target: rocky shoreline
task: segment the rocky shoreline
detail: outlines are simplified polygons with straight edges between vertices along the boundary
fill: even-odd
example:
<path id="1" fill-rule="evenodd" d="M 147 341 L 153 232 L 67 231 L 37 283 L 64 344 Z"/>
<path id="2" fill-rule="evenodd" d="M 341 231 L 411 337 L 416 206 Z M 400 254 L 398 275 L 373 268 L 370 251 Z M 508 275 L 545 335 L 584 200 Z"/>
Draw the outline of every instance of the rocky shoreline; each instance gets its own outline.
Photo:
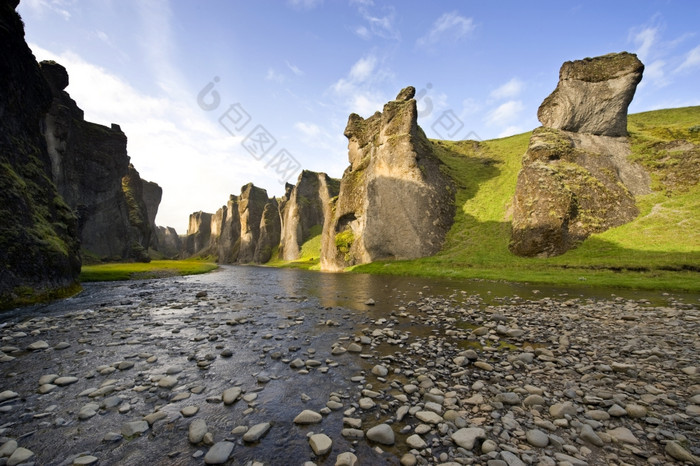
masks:
<path id="1" fill-rule="evenodd" d="M 665 297 L 662 304 L 621 298 L 601 299 L 567 296 L 526 299 L 515 296 L 488 301 L 460 290 L 434 297 L 431 289 L 374 294 L 361 311 L 326 304 L 322 299 L 282 291 L 280 285 L 253 292 L 246 282 L 224 284 L 215 278 L 180 278 L 124 283 L 103 294 L 98 284 L 81 297 L 28 314 L 0 315 L 0 375 L 0 464 L 324 464 L 475 464 L 492 465 L 700 464 L 700 311 L 696 303 Z"/>

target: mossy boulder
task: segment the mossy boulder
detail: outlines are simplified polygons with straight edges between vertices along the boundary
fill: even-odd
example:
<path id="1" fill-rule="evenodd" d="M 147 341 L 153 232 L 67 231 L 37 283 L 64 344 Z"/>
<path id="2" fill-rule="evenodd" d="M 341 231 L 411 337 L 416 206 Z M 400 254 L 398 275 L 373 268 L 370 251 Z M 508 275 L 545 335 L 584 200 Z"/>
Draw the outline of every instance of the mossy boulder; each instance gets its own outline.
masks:
<path id="1" fill-rule="evenodd" d="M 638 84 L 641 80 L 644 66 L 635 54 L 623 52 L 610 54 L 594 58 L 565 62 L 561 68 L 556 89 L 544 101 L 538 109 L 538 118 L 544 126 L 574 132 L 617 137 L 627 135 L 627 110 Z"/>

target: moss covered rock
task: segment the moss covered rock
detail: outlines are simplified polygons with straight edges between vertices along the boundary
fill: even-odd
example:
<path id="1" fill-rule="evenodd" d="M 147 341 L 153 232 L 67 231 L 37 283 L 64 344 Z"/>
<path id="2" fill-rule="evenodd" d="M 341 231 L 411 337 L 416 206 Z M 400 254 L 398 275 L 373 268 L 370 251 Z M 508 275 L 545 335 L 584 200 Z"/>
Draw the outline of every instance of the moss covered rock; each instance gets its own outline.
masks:
<path id="1" fill-rule="evenodd" d="M 557 87 L 542 103 L 538 111 L 538 118 L 543 126 L 575 132 L 609 136 L 627 136 L 627 109 L 635 93 L 636 87 L 641 80 L 644 66 L 634 54 L 623 52 L 564 63 L 561 68 Z"/>
<path id="2" fill-rule="evenodd" d="M 45 296 L 59 296 L 63 290 L 74 288 L 81 265 L 78 252 L 77 223 L 73 213 L 60 196 L 51 180 L 51 164 L 45 141 L 40 130 L 43 117 L 51 104 L 51 90 L 24 39 L 24 29 L 20 17 L 14 10 L 17 2 L 3 2 L 0 6 L 0 53 L 4 58 L 0 62 L 0 171 L 0 271 L 0 309 L 32 301 Z"/>

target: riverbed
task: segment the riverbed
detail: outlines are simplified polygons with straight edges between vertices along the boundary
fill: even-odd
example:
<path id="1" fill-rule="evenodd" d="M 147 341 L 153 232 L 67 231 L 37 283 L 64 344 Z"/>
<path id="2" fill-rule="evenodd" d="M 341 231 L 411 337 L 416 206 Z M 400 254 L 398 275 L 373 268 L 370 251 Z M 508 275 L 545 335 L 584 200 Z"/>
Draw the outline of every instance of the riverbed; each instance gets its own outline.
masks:
<path id="1" fill-rule="evenodd" d="M 272 465 L 303 464 L 387 464 L 661 464 L 695 460 L 700 451 L 700 296 L 587 288 L 558 288 L 487 281 L 459 281 L 312 272 L 255 267 L 227 266 L 207 275 L 136 281 L 86 284 L 81 295 L 50 304 L 0 314 L 0 444 L 0 457 L 41 464 L 261 464 Z M 308 424 L 294 421 L 304 410 L 313 411 Z"/>

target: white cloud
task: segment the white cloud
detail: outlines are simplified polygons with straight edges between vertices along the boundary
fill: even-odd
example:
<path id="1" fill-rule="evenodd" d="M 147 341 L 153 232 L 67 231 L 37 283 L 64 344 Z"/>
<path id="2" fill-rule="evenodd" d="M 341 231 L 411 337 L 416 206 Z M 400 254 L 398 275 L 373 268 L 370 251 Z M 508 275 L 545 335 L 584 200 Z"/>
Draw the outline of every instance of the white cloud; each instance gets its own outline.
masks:
<path id="1" fill-rule="evenodd" d="M 632 41 L 637 46 L 636 53 L 641 61 L 644 62 L 651 56 L 653 51 L 652 48 L 657 46 L 659 29 L 658 27 L 647 27 L 637 32 L 632 34 Z"/>
<path id="2" fill-rule="evenodd" d="M 295 65 L 290 63 L 289 61 L 285 61 L 286 65 L 294 75 L 299 76 L 305 75 L 304 74 L 304 73 L 299 67 Z"/>
<path id="3" fill-rule="evenodd" d="M 675 72 L 679 72 L 682 71 L 699 66 L 700 66 L 700 45 L 693 49 L 688 52 L 685 59 L 681 65 L 677 68 L 676 68 Z"/>
<path id="4" fill-rule="evenodd" d="M 518 100 L 509 100 L 488 113 L 486 117 L 486 123 L 489 125 L 506 125 L 517 119 L 520 113 L 524 110 L 524 106 L 522 102 Z"/>
<path id="5" fill-rule="evenodd" d="M 310 138 L 314 138 L 319 136 L 321 132 L 321 128 L 317 125 L 312 123 L 302 122 L 298 122 L 294 124 L 294 128 L 301 132 L 305 137 Z"/>
<path id="6" fill-rule="evenodd" d="M 255 161 L 240 145 L 243 135 L 234 138 L 216 121 L 227 109 L 225 105 L 209 114 L 197 106 L 196 95 L 199 90 L 178 92 L 175 96 L 166 94 L 156 97 L 142 93 L 120 78 L 106 70 L 85 61 L 72 52 L 54 53 L 33 44 L 29 45 L 38 60 L 54 59 L 68 70 L 70 84 L 66 90 L 84 111 L 86 120 L 109 126 L 117 122 L 128 137 L 128 154 L 143 178 L 158 183 L 164 190 L 156 224 L 173 226 L 181 233 L 185 233 L 189 213 L 200 210 L 214 211 L 220 207 L 231 193 L 237 194 L 239 187 L 251 180 L 274 183 L 262 164 Z"/>
<path id="7" fill-rule="evenodd" d="M 70 20 L 72 16 L 68 9 L 69 3 L 64 0 L 25 0 L 21 3 L 26 6 L 35 14 L 41 16 L 45 14 L 58 14 L 66 21 Z"/>
<path id="8" fill-rule="evenodd" d="M 377 58 L 373 55 L 369 55 L 358 60 L 351 68 L 349 76 L 352 81 L 357 82 L 361 82 L 366 81 L 370 77 L 374 70 L 376 66 L 377 62 Z"/>
<path id="9" fill-rule="evenodd" d="M 396 40 L 400 39 L 400 34 L 394 23 L 395 23 L 396 12 L 393 6 L 382 6 L 381 13 L 369 11 L 376 5 L 370 1 L 355 1 L 354 3 L 358 5 L 358 11 L 367 25 L 358 26 L 354 32 L 361 38 L 366 40 L 374 36 L 390 40 Z"/>
<path id="10" fill-rule="evenodd" d="M 294 8 L 303 9 L 311 9 L 315 8 L 323 3 L 323 0 L 288 0 L 287 4 Z"/>
<path id="11" fill-rule="evenodd" d="M 368 116 L 381 109 L 383 105 L 388 99 L 378 88 L 390 75 L 386 70 L 379 69 L 379 60 L 374 54 L 370 54 L 356 61 L 351 67 L 346 77 L 341 78 L 331 86 L 331 91 L 340 99 L 346 111 Z"/>
<path id="12" fill-rule="evenodd" d="M 498 138 L 501 138 L 510 136 L 524 132 L 524 131 L 521 127 L 517 126 L 509 126 L 504 129 L 498 134 Z"/>
<path id="13" fill-rule="evenodd" d="M 492 98 L 499 99 L 503 99 L 517 97 L 521 92 L 524 86 L 524 83 L 516 77 L 515 77 L 510 80 L 494 90 L 490 94 Z"/>
<path id="14" fill-rule="evenodd" d="M 651 63 L 645 66 L 644 74 L 644 78 L 649 82 L 653 84 L 658 87 L 663 87 L 671 83 L 667 78 L 665 72 L 666 62 L 663 60 L 656 60 Z"/>
<path id="15" fill-rule="evenodd" d="M 434 22 L 432 27 L 429 32 L 417 40 L 417 45 L 422 47 L 431 46 L 442 40 L 451 40 L 455 41 L 461 39 L 469 33 L 474 30 L 475 26 L 472 18 L 467 18 L 458 14 L 456 10 L 442 15 Z"/>
<path id="16" fill-rule="evenodd" d="M 273 68 L 269 68 L 267 71 L 265 78 L 266 81 L 269 81 L 281 83 L 284 82 L 285 78 L 283 74 L 279 73 L 276 72 Z"/>

